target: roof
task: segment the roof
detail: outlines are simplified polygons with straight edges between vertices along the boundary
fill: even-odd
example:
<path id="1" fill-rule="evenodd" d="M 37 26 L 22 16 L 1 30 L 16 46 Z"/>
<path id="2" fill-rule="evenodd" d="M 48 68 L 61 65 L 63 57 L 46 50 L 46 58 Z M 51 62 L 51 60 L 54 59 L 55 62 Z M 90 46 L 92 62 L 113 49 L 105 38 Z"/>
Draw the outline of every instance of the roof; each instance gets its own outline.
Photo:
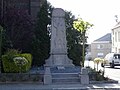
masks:
<path id="1" fill-rule="evenodd" d="M 107 34 L 95 40 L 94 42 L 105 41 L 111 41 L 111 33 L 107 33 Z"/>
<path id="2" fill-rule="evenodd" d="M 111 29 L 114 29 L 120 27 L 120 22 L 119 22 Z"/>

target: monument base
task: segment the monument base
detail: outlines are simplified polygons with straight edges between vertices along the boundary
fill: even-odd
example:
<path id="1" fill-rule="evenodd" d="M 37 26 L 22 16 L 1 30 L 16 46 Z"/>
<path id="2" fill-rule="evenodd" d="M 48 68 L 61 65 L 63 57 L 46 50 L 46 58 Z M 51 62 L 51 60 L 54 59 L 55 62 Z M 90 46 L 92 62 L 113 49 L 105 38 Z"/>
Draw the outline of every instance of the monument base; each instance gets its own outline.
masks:
<path id="1" fill-rule="evenodd" d="M 46 64 L 43 66 L 48 66 L 53 67 L 53 66 L 61 68 L 64 67 L 74 66 L 75 65 L 71 62 L 73 61 L 69 59 L 67 55 L 63 54 L 65 55 L 52 55 L 46 60 Z"/>

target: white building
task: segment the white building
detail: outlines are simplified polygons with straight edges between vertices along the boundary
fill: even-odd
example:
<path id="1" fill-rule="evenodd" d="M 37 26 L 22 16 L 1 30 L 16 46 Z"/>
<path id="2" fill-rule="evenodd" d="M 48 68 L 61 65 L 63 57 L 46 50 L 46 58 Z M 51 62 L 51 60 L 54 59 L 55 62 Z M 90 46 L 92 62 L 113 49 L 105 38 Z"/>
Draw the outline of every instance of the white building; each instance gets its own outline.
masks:
<path id="1" fill-rule="evenodd" d="M 116 53 L 120 53 L 120 22 L 118 22 L 118 23 L 112 30 L 112 52 Z"/>

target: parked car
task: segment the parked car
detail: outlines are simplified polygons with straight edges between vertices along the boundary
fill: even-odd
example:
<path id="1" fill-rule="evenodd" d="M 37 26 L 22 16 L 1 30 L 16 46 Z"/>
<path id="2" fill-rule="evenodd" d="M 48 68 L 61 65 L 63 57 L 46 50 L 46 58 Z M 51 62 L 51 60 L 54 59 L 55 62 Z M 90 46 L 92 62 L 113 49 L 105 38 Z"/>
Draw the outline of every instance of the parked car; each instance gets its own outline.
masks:
<path id="1" fill-rule="evenodd" d="M 106 55 L 102 63 L 101 64 L 102 67 L 106 66 L 110 66 L 110 67 L 114 68 L 114 66 L 120 66 L 120 53 L 110 53 Z"/>

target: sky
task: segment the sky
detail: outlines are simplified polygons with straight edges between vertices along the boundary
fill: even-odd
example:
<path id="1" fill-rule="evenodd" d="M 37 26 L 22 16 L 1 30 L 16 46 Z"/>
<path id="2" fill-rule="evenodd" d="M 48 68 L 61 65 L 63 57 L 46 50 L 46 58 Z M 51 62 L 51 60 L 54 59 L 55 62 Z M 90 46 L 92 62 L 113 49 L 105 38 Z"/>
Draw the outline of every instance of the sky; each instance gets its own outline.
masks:
<path id="1" fill-rule="evenodd" d="M 94 25 L 91 29 L 89 29 L 87 34 L 88 38 L 88 43 L 92 43 L 95 40 L 103 36 L 108 33 L 111 33 L 111 29 L 117 24 L 115 16 L 116 14 L 118 17 L 118 22 L 120 19 L 120 0 L 46 0 L 51 3 L 51 5 L 55 7 L 56 8 L 61 8 L 68 11 L 71 11 L 72 14 L 75 15 L 76 18 L 80 18 L 79 17 L 83 19 L 84 21 L 88 21 L 90 23 Z"/>

